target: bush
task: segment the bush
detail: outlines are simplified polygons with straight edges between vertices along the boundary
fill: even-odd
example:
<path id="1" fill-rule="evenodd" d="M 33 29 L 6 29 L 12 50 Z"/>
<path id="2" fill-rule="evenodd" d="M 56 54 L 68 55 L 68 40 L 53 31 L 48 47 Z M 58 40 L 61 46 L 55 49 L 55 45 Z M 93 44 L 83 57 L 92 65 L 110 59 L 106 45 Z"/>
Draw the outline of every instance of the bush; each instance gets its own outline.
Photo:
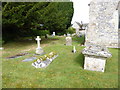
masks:
<path id="1" fill-rule="evenodd" d="M 40 36 L 45 36 L 46 34 L 50 34 L 49 30 L 39 30 L 39 32 L 38 32 Z"/>
<path id="2" fill-rule="evenodd" d="M 71 34 L 75 33 L 75 29 L 73 27 L 69 27 L 67 31 L 66 32 L 70 34 Z"/>
<path id="3" fill-rule="evenodd" d="M 37 36 L 45 36 L 46 34 L 50 34 L 49 30 L 41 30 L 33 29 L 34 35 Z"/>

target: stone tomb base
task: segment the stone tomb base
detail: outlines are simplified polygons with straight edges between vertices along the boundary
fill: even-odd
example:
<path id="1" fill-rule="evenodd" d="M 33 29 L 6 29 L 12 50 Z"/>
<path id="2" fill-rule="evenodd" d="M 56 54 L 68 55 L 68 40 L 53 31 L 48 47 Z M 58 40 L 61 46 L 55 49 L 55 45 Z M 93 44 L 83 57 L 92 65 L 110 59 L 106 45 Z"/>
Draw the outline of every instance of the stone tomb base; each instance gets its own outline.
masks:
<path id="1" fill-rule="evenodd" d="M 91 43 L 91 45 L 84 48 L 82 52 L 84 54 L 85 58 L 84 65 L 84 69 L 93 71 L 97 71 L 104 72 L 105 69 L 106 59 L 112 57 L 112 55 L 105 46 L 97 45 Z"/>
<path id="2" fill-rule="evenodd" d="M 40 47 L 41 48 L 36 48 L 36 54 L 37 54 L 41 55 L 45 53 L 44 52 L 42 48 Z"/>
<path id="3" fill-rule="evenodd" d="M 104 72 L 105 68 L 106 60 L 105 58 L 96 57 L 92 56 L 94 57 L 90 56 L 89 57 L 85 55 L 84 68 L 84 69 L 93 71 L 97 71 Z"/>

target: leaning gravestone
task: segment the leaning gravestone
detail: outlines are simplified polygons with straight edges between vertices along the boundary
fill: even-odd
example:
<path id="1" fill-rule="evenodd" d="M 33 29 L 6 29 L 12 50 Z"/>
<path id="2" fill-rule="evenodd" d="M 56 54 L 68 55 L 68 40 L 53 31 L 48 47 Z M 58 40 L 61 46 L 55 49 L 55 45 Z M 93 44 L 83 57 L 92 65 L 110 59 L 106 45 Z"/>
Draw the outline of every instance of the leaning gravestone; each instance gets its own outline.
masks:
<path id="1" fill-rule="evenodd" d="M 36 39 L 37 41 L 38 47 L 36 49 L 36 54 L 42 55 L 43 53 L 44 55 L 44 52 L 42 48 L 40 47 L 40 43 L 41 37 L 40 39 L 38 35 Z"/>
<path id="2" fill-rule="evenodd" d="M 93 71 L 97 71 L 104 72 L 105 69 L 106 59 L 112 56 L 110 52 L 108 51 L 106 47 L 97 45 L 91 45 L 93 44 L 90 45 L 83 49 L 82 53 L 84 54 L 85 58 L 84 65 L 84 69 Z"/>
<path id="3" fill-rule="evenodd" d="M 66 46 L 68 46 L 72 45 L 72 37 L 71 39 L 70 34 L 67 34 L 66 41 Z"/>

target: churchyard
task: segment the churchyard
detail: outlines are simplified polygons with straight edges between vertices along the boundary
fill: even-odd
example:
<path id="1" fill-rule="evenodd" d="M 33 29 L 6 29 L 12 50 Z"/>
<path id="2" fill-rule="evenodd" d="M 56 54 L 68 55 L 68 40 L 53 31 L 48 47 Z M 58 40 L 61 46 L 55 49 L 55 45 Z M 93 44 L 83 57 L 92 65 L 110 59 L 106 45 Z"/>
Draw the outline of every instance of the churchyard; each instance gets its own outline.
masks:
<path id="1" fill-rule="evenodd" d="M 120 50 L 119 42 L 120 24 L 120 0 L 93 0 L 88 4 L 89 8 L 89 23 L 83 24 L 81 21 L 81 24 L 77 22 L 73 24 L 75 25 L 70 24 L 72 19 L 73 13 L 73 3 L 70 2 L 66 3 L 41 3 L 43 2 L 35 3 L 3 3 L 3 22 L 2 26 L 3 32 L 2 42 L 0 42 L 4 44 L 0 47 L 0 53 L 2 57 L 2 62 L 0 62 L 2 65 L 2 74 L 0 70 L 2 77 L 1 84 L 2 82 L 2 88 L 118 88 L 118 53 Z M 22 19 L 19 19 L 19 14 L 21 14 Z M 18 15 L 13 13 L 17 11 Z M 21 12 L 21 7 L 24 7 L 22 11 Z M 25 8 L 29 6 L 33 8 Z"/>
<path id="2" fill-rule="evenodd" d="M 107 59 L 105 68 L 105 72 L 101 72 L 84 70 L 84 56 L 81 52 L 85 47 L 80 44 L 84 42 L 84 37 L 75 37 L 77 36 L 72 37 L 72 46 L 68 46 L 64 45 L 66 44 L 65 36 L 55 36 L 53 37 L 49 36 L 46 40 L 43 36 L 42 38 L 40 46 L 41 46 L 45 53 L 46 54 L 51 53 L 49 52 L 55 51 L 58 55 L 50 65 L 45 68 L 36 68 L 31 65 L 34 61 L 23 62 L 24 59 L 35 56 L 35 57 L 39 58 L 41 56 L 39 55 L 35 55 L 35 53 L 37 46 L 36 40 L 30 40 L 29 38 L 25 39 L 25 38 L 21 40 L 7 43 L 3 45 L 4 49 L 0 51 L 2 54 L 2 88 L 117 88 L 118 86 L 118 50 L 120 49 L 110 49 L 108 50 L 112 53 L 112 57 Z M 22 54 L 22 53 L 26 55 L 20 56 L 22 57 L 8 59 L 7 57 L 10 57 L 18 54 Z M 73 47 L 74 45 L 76 49 L 76 53 L 72 53 Z"/>

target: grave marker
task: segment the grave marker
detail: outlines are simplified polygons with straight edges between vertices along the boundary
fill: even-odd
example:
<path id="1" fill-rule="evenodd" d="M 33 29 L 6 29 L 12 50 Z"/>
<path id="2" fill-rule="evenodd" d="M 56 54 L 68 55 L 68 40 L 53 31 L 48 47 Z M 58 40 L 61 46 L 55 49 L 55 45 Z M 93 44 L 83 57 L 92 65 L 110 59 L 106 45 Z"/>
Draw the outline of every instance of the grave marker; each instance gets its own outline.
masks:
<path id="1" fill-rule="evenodd" d="M 55 36 L 55 32 L 54 31 L 52 36 Z"/>
<path id="2" fill-rule="evenodd" d="M 40 43 L 41 37 L 40 39 L 38 35 L 37 38 L 36 37 L 38 47 L 36 49 L 36 54 L 40 54 L 40 55 L 44 54 L 44 52 L 42 48 L 40 47 Z"/>
<path id="3" fill-rule="evenodd" d="M 66 41 L 66 46 L 68 46 L 72 45 L 72 37 L 71 39 L 70 34 L 67 34 Z"/>

